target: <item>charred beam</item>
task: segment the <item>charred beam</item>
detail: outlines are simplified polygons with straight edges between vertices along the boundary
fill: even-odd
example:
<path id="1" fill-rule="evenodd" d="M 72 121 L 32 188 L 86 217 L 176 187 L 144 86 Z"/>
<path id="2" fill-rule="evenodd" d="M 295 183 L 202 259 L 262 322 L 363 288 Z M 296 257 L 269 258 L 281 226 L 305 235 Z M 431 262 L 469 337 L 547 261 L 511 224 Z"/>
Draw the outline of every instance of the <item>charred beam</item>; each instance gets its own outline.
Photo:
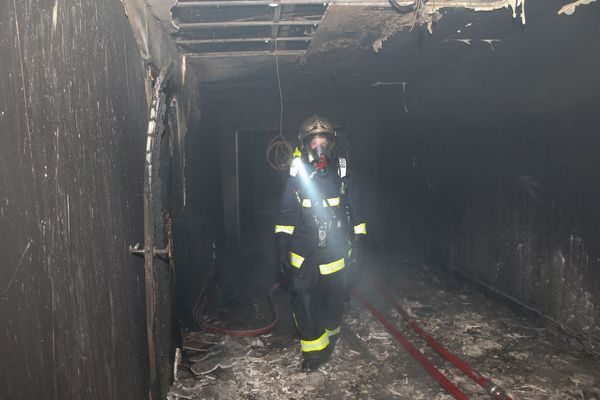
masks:
<path id="1" fill-rule="evenodd" d="M 181 23 L 177 25 L 180 31 L 185 30 L 201 29 L 224 28 L 250 27 L 273 26 L 312 26 L 320 24 L 321 20 L 311 20 L 300 19 L 296 20 L 286 20 L 277 22 L 271 21 L 237 21 L 215 22 Z"/>
<path id="2" fill-rule="evenodd" d="M 274 41 L 282 42 L 289 41 L 303 42 L 308 42 L 312 40 L 312 36 L 303 36 L 301 37 L 281 37 L 275 38 L 269 37 L 247 38 L 232 38 L 210 39 L 177 39 L 175 44 L 182 45 L 189 45 L 212 44 L 241 43 L 253 43 L 262 42 L 266 43 Z"/>

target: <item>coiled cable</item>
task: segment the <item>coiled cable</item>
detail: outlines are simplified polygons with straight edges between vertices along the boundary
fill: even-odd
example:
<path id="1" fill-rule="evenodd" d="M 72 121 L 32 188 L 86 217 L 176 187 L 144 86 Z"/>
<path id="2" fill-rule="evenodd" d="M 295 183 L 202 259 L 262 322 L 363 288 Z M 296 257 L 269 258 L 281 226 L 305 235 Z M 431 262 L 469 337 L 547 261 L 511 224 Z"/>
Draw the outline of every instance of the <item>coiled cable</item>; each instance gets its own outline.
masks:
<path id="1" fill-rule="evenodd" d="M 279 98 L 280 111 L 279 116 L 279 131 L 277 135 L 270 140 L 266 148 L 266 159 L 269 165 L 274 169 L 282 171 L 287 169 L 292 159 L 294 148 L 283 135 L 283 109 L 284 111 L 282 88 L 279 67 L 277 38 L 275 40 L 275 50 L 274 55 Z"/>

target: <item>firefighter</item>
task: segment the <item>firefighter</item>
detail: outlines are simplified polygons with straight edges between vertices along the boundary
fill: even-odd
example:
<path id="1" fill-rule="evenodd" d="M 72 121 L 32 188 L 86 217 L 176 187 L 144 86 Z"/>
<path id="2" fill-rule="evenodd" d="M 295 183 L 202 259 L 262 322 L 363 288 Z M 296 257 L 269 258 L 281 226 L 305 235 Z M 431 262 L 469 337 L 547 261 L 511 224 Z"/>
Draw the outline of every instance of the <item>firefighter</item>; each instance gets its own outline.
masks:
<path id="1" fill-rule="evenodd" d="M 315 371 L 328 360 L 339 336 L 343 312 L 347 296 L 349 269 L 360 264 L 358 259 L 363 253 L 366 234 L 366 222 L 363 213 L 360 191 L 347 168 L 346 160 L 338 154 L 337 135 L 331 123 L 321 116 L 314 115 L 303 122 L 299 131 L 298 143 L 290 169 L 290 175 L 283 192 L 275 231 L 281 270 L 289 277 L 291 291 L 293 316 L 300 340 L 303 359 L 301 369 L 305 372 Z"/>

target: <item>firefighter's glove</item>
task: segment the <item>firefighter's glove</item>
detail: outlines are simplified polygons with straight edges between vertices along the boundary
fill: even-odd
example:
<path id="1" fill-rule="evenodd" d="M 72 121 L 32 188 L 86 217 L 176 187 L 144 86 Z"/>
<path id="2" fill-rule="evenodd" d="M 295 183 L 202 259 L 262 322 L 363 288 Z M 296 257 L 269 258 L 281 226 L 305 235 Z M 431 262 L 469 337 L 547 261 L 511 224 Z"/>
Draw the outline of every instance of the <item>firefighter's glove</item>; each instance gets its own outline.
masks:
<path id="1" fill-rule="evenodd" d="M 286 236 L 281 236 L 281 235 L 277 237 L 278 256 L 278 260 L 280 271 L 283 276 L 289 277 L 291 273 L 294 273 L 297 268 L 293 267 L 291 263 L 289 252 L 290 246 L 290 239 Z"/>
<path id="2" fill-rule="evenodd" d="M 279 250 L 279 262 L 280 272 L 285 276 L 289 276 L 290 273 L 295 269 L 291 264 L 290 260 L 289 251 L 287 247 L 280 247 Z"/>

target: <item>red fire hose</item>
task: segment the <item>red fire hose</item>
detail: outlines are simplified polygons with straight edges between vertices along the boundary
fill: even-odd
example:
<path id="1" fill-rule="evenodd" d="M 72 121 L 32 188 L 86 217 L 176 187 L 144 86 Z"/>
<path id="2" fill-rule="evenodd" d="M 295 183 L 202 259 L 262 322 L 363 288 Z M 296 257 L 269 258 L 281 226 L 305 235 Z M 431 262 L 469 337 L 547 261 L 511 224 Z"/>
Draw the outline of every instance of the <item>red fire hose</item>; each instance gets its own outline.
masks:
<path id="1" fill-rule="evenodd" d="M 281 282 L 279 280 L 269 289 L 268 300 L 269 307 L 273 316 L 272 321 L 267 325 L 257 328 L 244 330 L 230 329 L 218 327 L 210 325 L 204 321 L 203 316 L 204 309 L 208 300 L 208 296 L 203 297 L 195 311 L 194 316 L 196 323 L 207 332 L 239 337 L 258 336 L 270 332 L 275 327 L 279 320 L 279 315 L 277 310 L 273 303 L 273 292 L 281 286 Z"/>
<path id="2" fill-rule="evenodd" d="M 391 303 L 398 312 L 411 328 L 419 335 L 437 352 L 448 361 L 459 369 L 489 393 L 492 398 L 498 400 L 512 400 L 501 387 L 495 384 L 489 379 L 481 375 L 465 362 L 449 351 L 419 326 L 416 322 L 403 308 L 381 284 L 377 284 L 379 288 L 388 302 Z"/>
<path id="3" fill-rule="evenodd" d="M 419 326 L 416 322 L 381 284 L 377 284 L 387 301 L 392 304 L 408 325 L 430 345 L 434 350 L 464 373 L 488 392 L 494 400 L 512 400 L 503 389 L 488 379 L 481 375 L 470 366 L 444 347 Z M 446 389 L 456 400 L 470 400 L 467 396 L 443 374 L 377 309 L 355 290 L 352 294 L 384 327 L 442 387 Z M 273 317 L 270 323 L 262 327 L 245 330 L 230 329 L 213 326 L 206 323 L 203 318 L 204 309 L 208 300 L 208 296 L 203 297 L 194 313 L 195 322 L 207 332 L 239 337 L 257 336 L 268 333 L 275 327 L 279 320 L 279 314 L 273 303 L 273 293 L 281 286 L 282 282 L 278 281 L 269 289 L 268 301 Z"/>
<path id="4" fill-rule="evenodd" d="M 407 338 L 403 336 L 401 332 L 390 322 L 372 305 L 363 297 L 358 292 L 354 291 L 352 296 L 355 298 L 372 313 L 375 318 L 379 320 L 386 330 L 411 354 L 432 377 L 456 399 L 461 400 L 469 400 L 469 398 L 431 363 Z"/>

